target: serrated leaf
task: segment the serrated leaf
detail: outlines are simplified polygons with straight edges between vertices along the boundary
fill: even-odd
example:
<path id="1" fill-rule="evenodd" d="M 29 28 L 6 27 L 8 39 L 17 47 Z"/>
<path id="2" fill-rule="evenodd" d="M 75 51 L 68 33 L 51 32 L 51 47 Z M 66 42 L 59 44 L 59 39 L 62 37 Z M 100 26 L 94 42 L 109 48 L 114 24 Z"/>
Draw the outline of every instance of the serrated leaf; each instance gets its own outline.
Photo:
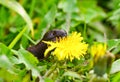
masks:
<path id="1" fill-rule="evenodd" d="M 21 49 L 17 51 L 13 50 L 12 50 L 14 53 L 15 54 L 18 56 L 19 62 L 20 63 L 26 64 L 25 65 L 27 70 L 31 70 L 32 71 L 32 75 L 36 77 L 40 76 L 40 71 L 42 71 L 38 69 L 37 64 L 39 61 L 36 59 L 38 58 L 36 58 L 30 53 L 24 49 Z"/>
<path id="2" fill-rule="evenodd" d="M 37 65 L 38 61 L 39 62 L 37 58 L 33 55 L 24 49 L 21 49 L 18 51 L 21 55 L 21 59 L 23 57 L 27 59 L 25 60 L 34 65 Z"/>

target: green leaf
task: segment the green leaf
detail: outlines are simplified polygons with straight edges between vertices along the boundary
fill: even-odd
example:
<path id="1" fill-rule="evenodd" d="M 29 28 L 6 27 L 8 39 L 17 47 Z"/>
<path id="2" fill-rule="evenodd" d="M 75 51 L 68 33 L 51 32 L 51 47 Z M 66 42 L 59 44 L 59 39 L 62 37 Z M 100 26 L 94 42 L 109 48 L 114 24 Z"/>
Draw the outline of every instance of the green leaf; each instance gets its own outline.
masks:
<path id="1" fill-rule="evenodd" d="M 0 44 L 0 64 L 1 62 L 0 66 L 2 66 L 2 67 L 11 69 L 13 65 L 17 63 L 18 62 L 17 58 L 13 56 L 13 54 L 9 48 L 5 45 L 1 43 Z"/>
<path id="2" fill-rule="evenodd" d="M 117 47 L 120 43 L 120 39 L 111 39 L 113 40 L 108 40 L 107 43 L 108 49 L 109 51 Z"/>
<path id="3" fill-rule="evenodd" d="M 9 21 L 8 20 L 10 13 L 8 13 L 5 9 L 5 7 L 0 7 L 0 26 L 3 26 L 4 28 L 5 24 Z M 1 38 L 2 38 L 2 37 L 1 36 Z"/>
<path id="4" fill-rule="evenodd" d="M 114 26 L 115 26 L 117 30 L 115 30 L 119 33 L 120 33 L 119 30 L 120 30 L 119 26 L 120 28 L 120 22 L 119 24 L 120 20 L 120 8 L 115 10 L 114 10 L 112 14 L 109 18 L 108 20 L 110 20 Z"/>
<path id="5" fill-rule="evenodd" d="M 58 7 L 62 9 L 63 9 L 63 11 L 68 13 L 77 12 L 78 10 L 77 5 L 77 1 L 75 0 L 61 0 L 59 3 Z"/>
<path id="6" fill-rule="evenodd" d="M 36 57 L 24 49 L 20 49 L 18 52 L 22 55 L 19 56 L 22 58 L 24 57 L 26 60 L 28 62 L 34 65 L 37 65 L 39 61 L 38 60 Z"/>
<path id="7" fill-rule="evenodd" d="M 92 21 L 93 20 L 97 19 L 98 20 L 100 18 L 105 18 L 106 16 L 105 12 L 98 6 L 97 5 L 97 1 L 95 0 L 91 0 L 87 1 L 89 0 L 85 0 L 83 1 L 78 1 L 79 9 L 80 7 L 81 18 L 83 18 L 86 23 L 88 23 Z"/>
<path id="8" fill-rule="evenodd" d="M 8 47 L 1 43 L 0 44 L 0 77 L 4 78 L 3 79 L 3 80 L 7 80 L 7 82 L 9 81 L 16 80 L 14 81 L 22 79 L 17 77 L 20 77 L 18 76 L 20 72 L 20 70 L 13 65 L 15 65 L 17 61 L 15 57 L 14 57 L 12 52 L 11 51 Z"/>
<path id="9" fill-rule="evenodd" d="M 114 61 L 112 65 L 110 73 L 112 74 L 118 72 L 120 72 L 120 59 L 119 59 L 115 61 Z"/>
<path id="10" fill-rule="evenodd" d="M 13 65 L 7 57 L 6 55 L 0 55 L 0 67 L 12 70 L 14 69 L 12 67 Z"/>
<path id="11" fill-rule="evenodd" d="M 6 54 L 7 56 L 11 55 L 11 51 L 10 50 L 7 46 L 2 43 L 0 43 L 0 55 Z"/>
<path id="12" fill-rule="evenodd" d="M 31 72 L 29 71 L 24 77 L 22 82 L 30 82 L 31 76 Z"/>
<path id="13" fill-rule="evenodd" d="M 9 70 L 3 69 L 4 68 L 0 69 L 0 79 L 2 79 L 3 81 L 0 80 L 0 82 L 11 82 L 14 80 L 14 81 L 19 82 L 20 82 L 20 77 L 19 79 L 18 76 L 19 75 L 14 74 L 9 72 Z M 19 80 L 19 81 L 18 81 L 18 80 Z"/>
<path id="14" fill-rule="evenodd" d="M 42 71 L 38 69 L 37 65 L 39 61 L 38 61 L 36 57 L 35 57 L 30 53 L 24 49 L 19 49 L 19 51 L 12 50 L 14 53 L 15 54 L 18 56 L 19 62 L 20 63 L 26 64 L 25 65 L 27 70 L 32 70 L 32 75 L 36 77 L 38 77 L 39 76 L 40 78 L 40 71 Z"/>
<path id="15" fill-rule="evenodd" d="M 110 76 L 110 82 L 119 82 L 120 80 L 120 72 L 119 72 L 117 73 L 116 73 Z"/>

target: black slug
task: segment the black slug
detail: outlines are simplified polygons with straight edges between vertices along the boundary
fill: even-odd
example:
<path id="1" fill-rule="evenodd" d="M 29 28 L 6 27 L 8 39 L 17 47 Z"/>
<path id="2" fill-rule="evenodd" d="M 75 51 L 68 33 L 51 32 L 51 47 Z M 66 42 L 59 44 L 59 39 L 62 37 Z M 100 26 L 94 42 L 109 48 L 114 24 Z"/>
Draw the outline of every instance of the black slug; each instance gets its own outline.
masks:
<path id="1" fill-rule="evenodd" d="M 39 43 L 33 46 L 27 48 L 27 50 L 33 54 L 34 55 L 40 60 L 44 59 L 44 53 L 47 48 L 47 44 L 41 41 L 56 41 L 56 38 L 63 37 L 67 36 L 67 34 L 65 30 L 54 29 L 54 30 L 49 31 L 45 33 L 45 34 Z M 49 56 L 50 52 L 49 54 L 46 56 Z"/>

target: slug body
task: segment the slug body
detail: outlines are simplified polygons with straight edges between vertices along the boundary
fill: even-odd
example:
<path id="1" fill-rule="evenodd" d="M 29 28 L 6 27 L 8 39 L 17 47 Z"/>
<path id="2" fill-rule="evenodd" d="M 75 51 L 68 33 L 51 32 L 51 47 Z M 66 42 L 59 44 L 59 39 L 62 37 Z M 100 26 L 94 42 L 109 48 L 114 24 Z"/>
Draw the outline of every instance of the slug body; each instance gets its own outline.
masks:
<path id="1" fill-rule="evenodd" d="M 56 38 L 63 37 L 67 36 L 67 35 L 66 31 L 62 30 L 55 29 L 50 31 L 49 31 L 46 33 L 45 34 L 40 42 L 37 44 L 28 48 L 27 49 L 27 50 L 37 57 L 39 60 L 44 59 L 44 53 L 47 48 L 48 48 L 46 43 L 42 42 L 43 41 L 56 41 Z M 46 56 L 49 56 L 50 52 L 49 54 Z"/>

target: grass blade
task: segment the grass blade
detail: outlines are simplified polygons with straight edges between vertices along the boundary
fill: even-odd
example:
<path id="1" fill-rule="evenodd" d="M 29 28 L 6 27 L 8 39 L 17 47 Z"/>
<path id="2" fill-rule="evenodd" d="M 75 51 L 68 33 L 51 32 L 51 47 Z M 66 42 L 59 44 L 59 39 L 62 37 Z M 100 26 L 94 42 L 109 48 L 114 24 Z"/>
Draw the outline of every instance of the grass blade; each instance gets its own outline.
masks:
<path id="1" fill-rule="evenodd" d="M 16 12 L 24 19 L 27 24 L 28 28 L 30 28 L 32 35 L 34 34 L 32 21 L 31 20 L 30 18 L 22 6 L 17 2 L 13 0 L 0 0 L 0 4 L 1 4 L 5 6 L 10 9 L 11 9 Z"/>

